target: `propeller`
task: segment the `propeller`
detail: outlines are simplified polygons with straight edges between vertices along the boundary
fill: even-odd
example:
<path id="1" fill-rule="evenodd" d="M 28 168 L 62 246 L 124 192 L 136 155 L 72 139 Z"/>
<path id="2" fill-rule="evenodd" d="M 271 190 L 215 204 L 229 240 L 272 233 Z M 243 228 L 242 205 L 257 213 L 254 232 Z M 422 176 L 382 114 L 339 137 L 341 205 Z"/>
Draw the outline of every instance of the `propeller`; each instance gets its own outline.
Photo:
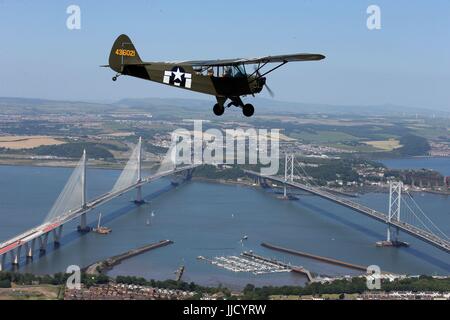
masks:
<path id="1" fill-rule="evenodd" d="M 271 97 L 274 98 L 275 94 L 274 93 L 267 84 L 265 81 L 264 86 L 268 92 Z M 259 70 L 256 66 L 255 64 L 254 68 L 255 72 L 258 77 L 262 76 L 261 75 L 259 72 Z"/>
<path id="2" fill-rule="evenodd" d="M 264 84 L 264 85 L 268 92 L 271 97 L 274 98 L 275 94 L 274 93 L 267 84 Z"/>

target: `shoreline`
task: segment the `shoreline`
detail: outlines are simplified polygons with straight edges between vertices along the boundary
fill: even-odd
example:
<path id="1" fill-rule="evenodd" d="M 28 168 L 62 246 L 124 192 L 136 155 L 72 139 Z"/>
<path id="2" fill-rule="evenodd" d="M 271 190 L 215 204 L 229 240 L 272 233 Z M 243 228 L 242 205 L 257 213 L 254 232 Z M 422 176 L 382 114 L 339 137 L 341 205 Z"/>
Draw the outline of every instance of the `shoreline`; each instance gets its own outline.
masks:
<path id="1" fill-rule="evenodd" d="M 31 167 L 54 168 L 74 168 L 78 162 L 77 160 L 61 160 L 53 162 L 45 160 L 41 162 L 34 160 L 29 160 L 22 162 L 4 162 L 0 157 L 0 166 L 21 167 Z M 360 195 L 371 193 L 389 193 L 389 187 L 369 186 L 360 187 L 345 189 L 330 189 L 329 191 L 337 193 L 346 196 L 357 197 Z M 226 185 L 240 185 L 254 188 L 259 186 L 249 181 L 241 181 L 200 177 L 196 177 L 195 175 L 191 178 L 195 180 Z M 107 170 L 123 170 L 125 164 L 103 163 L 89 163 L 89 168 Z M 450 191 L 430 190 L 421 190 L 409 189 L 410 192 L 419 193 L 427 193 L 444 196 L 450 196 Z M 143 165 L 143 169 L 153 169 L 156 167 Z M 274 186 L 272 189 L 276 189 Z"/>
<path id="2" fill-rule="evenodd" d="M 75 168 L 79 160 L 56 160 L 53 162 L 49 161 L 37 162 L 40 160 L 29 160 L 22 162 L 13 162 L 15 163 L 7 162 L 3 162 L 0 157 L 0 166 L 21 167 L 38 167 L 47 168 Z M 118 163 L 116 164 L 108 162 L 104 163 L 96 163 L 97 160 L 92 160 L 89 162 L 88 160 L 88 167 L 93 169 L 112 170 L 123 170 L 126 163 Z M 151 169 L 155 166 L 147 166 L 144 161 L 142 168 L 145 169 Z"/>
<path id="3" fill-rule="evenodd" d="M 386 194 L 390 192 L 388 187 L 371 187 L 365 186 L 354 189 L 343 190 L 337 189 L 336 190 L 330 189 L 327 191 L 332 192 L 348 197 L 353 197 L 357 198 L 361 195 L 372 193 L 382 193 Z M 219 184 L 226 185 L 236 185 L 249 187 L 254 188 L 260 187 L 250 182 L 218 179 L 215 179 L 203 177 L 197 177 L 193 176 L 192 180 Z M 409 192 L 416 193 L 427 193 L 444 196 L 450 196 L 450 190 L 449 192 L 434 190 L 414 190 L 410 189 Z M 271 189 L 280 189 L 283 187 L 271 187 Z"/>

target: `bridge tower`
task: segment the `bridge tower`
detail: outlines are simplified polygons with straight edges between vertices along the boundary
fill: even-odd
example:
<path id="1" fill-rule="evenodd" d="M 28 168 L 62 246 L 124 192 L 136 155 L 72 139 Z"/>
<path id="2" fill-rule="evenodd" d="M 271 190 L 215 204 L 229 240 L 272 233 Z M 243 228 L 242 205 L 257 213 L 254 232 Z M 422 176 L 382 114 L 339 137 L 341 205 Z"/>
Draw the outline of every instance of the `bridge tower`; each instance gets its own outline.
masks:
<path id="1" fill-rule="evenodd" d="M 143 138 L 139 137 L 139 141 L 137 147 L 137 165 L 137 183 L 140 183 L 142 180 L 142 176 L 141 172 L 142 166 L 142 139 Z M 137 204 L 142 204 L 145 202 L 142 198 L 142 186 L 138 186 L 137 189 L 136 187 L 137 191 L 135 202 Z"/>
<path id="2" fill-rule="evenodd" d="M 295 158 L 294 154 L 285 154 L 285 166 L 284 183 L 284 187 L 283 198 L 286 199 L 287 199 L 287 186 L 286 184 L 288 181 L 293 182 L 294 162 Z"/>
<path id="3" fill-rule="evenodd" d="M 81 184 L 81 207 L 86 210 L 86 160 L 87 162 L 86 154 L 86 150 L 83 150 L 82 163 Z M 87 220 L 86 216 L 86 212 L 81 215 L 80 222 L 80 224 L 78 228 L 78 231 L 82 232 L 86 232 L 90 231 L 90 229 L 87 225 Z"/>
<path id="4" fill-rule="evenodd" d="M 390 181 L 389 208 L 388 214 L 387 239 L 388 242 L 393 242 L 398 243 L 398 235 L 399 231 L 396 227 L 394 241 L 391 240 L 391 223 L 393 219 L 400 223 L 401 204 L 401 200 L 403 183 L 400 181 L 398 182 L 394 181 Z"/>
<path id="5" fill-rule="evenodd" d="M 393 235 L 390 228 L 394 227 L 391 222 L 400 222 L 401 214 L 401 209 L 402 193 L 403 183 L 400 181 L 390 181 L 389 205 L 389 209 L 386 224 L 387 222 L 387 238 L 385 241 L 381 241 L 377 242 L 377 246 L 384 247 L 396 247 L 409 246 L 409 244 L 405 242 L 399 241 L 399 229 L 400 228 L 396 227 Z"/>

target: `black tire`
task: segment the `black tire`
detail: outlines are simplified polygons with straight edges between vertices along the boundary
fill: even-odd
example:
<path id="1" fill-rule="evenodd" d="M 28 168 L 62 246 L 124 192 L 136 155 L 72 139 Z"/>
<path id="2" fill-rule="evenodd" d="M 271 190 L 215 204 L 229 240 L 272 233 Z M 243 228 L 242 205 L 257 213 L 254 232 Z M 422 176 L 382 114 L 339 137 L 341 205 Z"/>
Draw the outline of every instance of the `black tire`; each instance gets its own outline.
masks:
<path id="1" fill-rule="evenodd" d="M 242 109 L 243 114 L 247 117 L 251 117 L 254 113 L 254 108 L 252 104 L 245 104 Z"/>
<path id="2" fill-rule="evenodd" d="M 213 111 L 216 116 L 220 116 L 223 115 L 225 108 L 217 103 L 216 103 L 213 108 Z"/>
<path id="3" fill-rule="evenodd" d="M 118 80 L 116 79 L 118 78 L 114 76 L 112 79 L 114 81 Z"/>

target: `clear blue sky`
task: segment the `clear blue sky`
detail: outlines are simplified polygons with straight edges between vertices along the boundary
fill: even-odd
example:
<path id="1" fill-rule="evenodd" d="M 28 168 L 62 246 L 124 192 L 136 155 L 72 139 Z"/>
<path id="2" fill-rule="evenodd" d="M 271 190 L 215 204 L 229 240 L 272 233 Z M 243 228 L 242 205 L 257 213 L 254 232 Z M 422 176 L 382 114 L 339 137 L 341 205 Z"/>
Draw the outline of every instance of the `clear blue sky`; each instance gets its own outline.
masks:
<path id="1" fill-rule="evenodd" d="M 128 97 L 186 97 L 208 99 L 206 96 L 127 77 L 111 82 L 112 70 L 97 67 L 108 62 L 109 49 L 117 35 L 125 33 L 131 37 L 143 60 L 170 60 L 228 58 L 300 52 L 324 53 L 328 58 L 321 62 L 292 63 L 276 71 L 268 80 L 278 100 L 335 104 L 366 105 L 390 103 L 408 106 L 450 108 L 450 0 L 425 1 L 417 0 L 366 0 L 236 1 L 162 1 L 83 1 L 79 0 L 65 1 L 0 0 L 0 34 L 2 38 L 0 46 L 0 96 L 30 97 L 78 100 L 113 100 Z M 370 31 L 366 28 L 366 9 L 372 3 L 381 7 L 382 30 Z M 66 9 L 71 3 L 81 6 L 81 30 L 70 31 L 66 27 Z"/>

